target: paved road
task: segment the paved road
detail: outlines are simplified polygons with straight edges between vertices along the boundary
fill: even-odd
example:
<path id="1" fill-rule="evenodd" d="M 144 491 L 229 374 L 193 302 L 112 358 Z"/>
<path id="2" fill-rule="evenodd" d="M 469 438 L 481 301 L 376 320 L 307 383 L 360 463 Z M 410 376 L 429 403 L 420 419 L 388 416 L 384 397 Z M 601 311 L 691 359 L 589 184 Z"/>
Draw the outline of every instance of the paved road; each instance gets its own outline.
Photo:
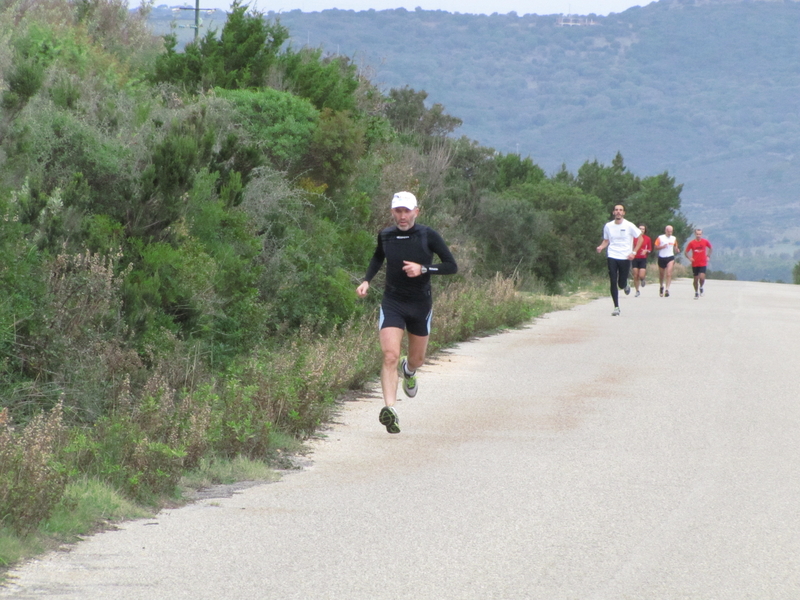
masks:
<path id="1" fill-rule="evenodd" d="M 651 283 L 640 298 L 622 297 L 622 317 L 612 318 L 609 298 L 539 319 L 530 327 L 462 345 L 423 370 L 418 398 L 399 403 L 403 433 L 392 437 L 377 422 L 379 399 L 372 397 L 349 403 L 324 441 L 317 443 L 312 466 L 274 483 L 251 488 L 226 499 L 207 500 L 95 536 L 66 553 L 56 553 L 18 569 L 0 597 L 125 600 L 182 599 L 280 600 L 693 599 L 800 599 L 800 396 L 799 392 L 800 286 L 710 281 L 704 298 L 694 302 L 689 280 L 675 282 L 672 297 L 661 299 Z"/>

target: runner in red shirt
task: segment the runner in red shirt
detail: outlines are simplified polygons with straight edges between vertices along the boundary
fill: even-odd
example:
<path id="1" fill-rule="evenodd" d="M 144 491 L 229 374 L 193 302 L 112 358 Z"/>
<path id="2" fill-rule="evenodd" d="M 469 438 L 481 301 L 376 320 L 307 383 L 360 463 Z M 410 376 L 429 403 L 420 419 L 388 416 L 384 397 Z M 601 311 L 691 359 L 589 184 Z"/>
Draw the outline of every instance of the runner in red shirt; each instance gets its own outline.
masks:
<path id="1" fill-rule="evenodd" d="M 635 297 L 640 296 L 640 284 L 643 289 L 646 283 L 645 279 L 647 266 L 647 258 L 652 249 L 652 241 L 647 235 L 647 226 L 644 224 L 639 224 L 638 228 L 642 233 L 642 243 L 632 262 L 632 267 L 635 290 L 636 290 Z"/>
<path id="2" fill-rule="evenodd" d="M 685 256 L 691 259 L 693 274 L 693 285 L 695 292 L 694 298 L 699 299 L 704 293 L 704 284 L 706 277 L 706 271 L 709 259 L 712 253 L 712 246 L 708 240 L 702 237 L 703 230 L 698 227 L 695 231 L 695 239 L 688 243 L 685 250 Z"/>

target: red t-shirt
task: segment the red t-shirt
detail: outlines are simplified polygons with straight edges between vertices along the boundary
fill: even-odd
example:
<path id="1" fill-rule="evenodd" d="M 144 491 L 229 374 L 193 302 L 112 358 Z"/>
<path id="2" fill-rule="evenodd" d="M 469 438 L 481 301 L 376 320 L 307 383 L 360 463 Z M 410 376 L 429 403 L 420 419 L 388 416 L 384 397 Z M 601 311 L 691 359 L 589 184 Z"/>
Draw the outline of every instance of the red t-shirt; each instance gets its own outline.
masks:
<path id="1" fill-rule="evenodd" d="M 701 239 L 699 240 L 695 239 L 688 243 L 686 249 L 685 254 L 692 253 L 691 258 L 693 267 L 704 267 L 708 265 L 708 259 L 707 248 L 711 250 L 712 246 L 706 239 Z"/>
<path id="2" fill-rule="evenodd" d="M 642 234 L 643 240 L 638 252 L 636 253 L 635 258 L 638 259 L 647 258 L 649 252 L 652 251 L 652 243 L 651 238 L 646 235 Z"/>

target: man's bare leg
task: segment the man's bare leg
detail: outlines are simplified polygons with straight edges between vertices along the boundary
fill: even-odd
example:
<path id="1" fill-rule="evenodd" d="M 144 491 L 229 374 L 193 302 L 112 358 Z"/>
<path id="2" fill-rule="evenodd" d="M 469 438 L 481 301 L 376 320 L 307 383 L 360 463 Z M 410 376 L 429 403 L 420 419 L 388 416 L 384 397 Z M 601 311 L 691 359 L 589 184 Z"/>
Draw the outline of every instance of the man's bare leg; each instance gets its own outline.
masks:
<path id="1" fill-rule="evenodd" d="M 670 261 L 666 269 L 666 284 L 665 291 L 669 291 L 671 283 L 674 264 L 674 261 Z"/>
<path id="2" fill-rule="evenodd" d="M 379 338 L 381 347 L 383 354 L 383 363 L 381 371 L 381 384 L 384 401 L 386 406 L 393 406 L 397 398 L 398 372 L 398 367 L 404 330 L 399 328 L 387 327 L 380 330 Z"/>
<path id="3" fill-rule="evenodd" d="M 418 336 L 408 333 L 408 370 L 413 373 L 424 363 L 429 337 L 430 336 Z"/>

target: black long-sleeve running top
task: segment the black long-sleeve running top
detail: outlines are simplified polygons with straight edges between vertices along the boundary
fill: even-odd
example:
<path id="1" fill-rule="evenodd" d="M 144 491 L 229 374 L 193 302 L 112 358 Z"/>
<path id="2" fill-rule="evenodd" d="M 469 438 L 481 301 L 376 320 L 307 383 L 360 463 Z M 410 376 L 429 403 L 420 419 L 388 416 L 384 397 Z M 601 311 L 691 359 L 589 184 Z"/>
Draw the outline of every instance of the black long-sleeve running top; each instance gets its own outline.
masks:
<path id="1" fill-rule="evenodd" d="M 441 236 L 436 230 L 424 225 L 416 224 L 407 231 L 402 231 L 395 226 L 388 227 L 378 234 L 376 248 L 367 270 L 364 280 L 370 282 L 378 272 L 385 260 L 387 264 L 385 293 L 399 298 L 417 298 L 430 294 L 430 274 L 455 274 L 458 268 L 455 259 Z M 427 268 L 427 272 L 417 277 L 410 277 L 403 271 L 404 261 L 417 263 Z M 433 264 L 433 254 L 439 257 L 441 263 Z"/>

